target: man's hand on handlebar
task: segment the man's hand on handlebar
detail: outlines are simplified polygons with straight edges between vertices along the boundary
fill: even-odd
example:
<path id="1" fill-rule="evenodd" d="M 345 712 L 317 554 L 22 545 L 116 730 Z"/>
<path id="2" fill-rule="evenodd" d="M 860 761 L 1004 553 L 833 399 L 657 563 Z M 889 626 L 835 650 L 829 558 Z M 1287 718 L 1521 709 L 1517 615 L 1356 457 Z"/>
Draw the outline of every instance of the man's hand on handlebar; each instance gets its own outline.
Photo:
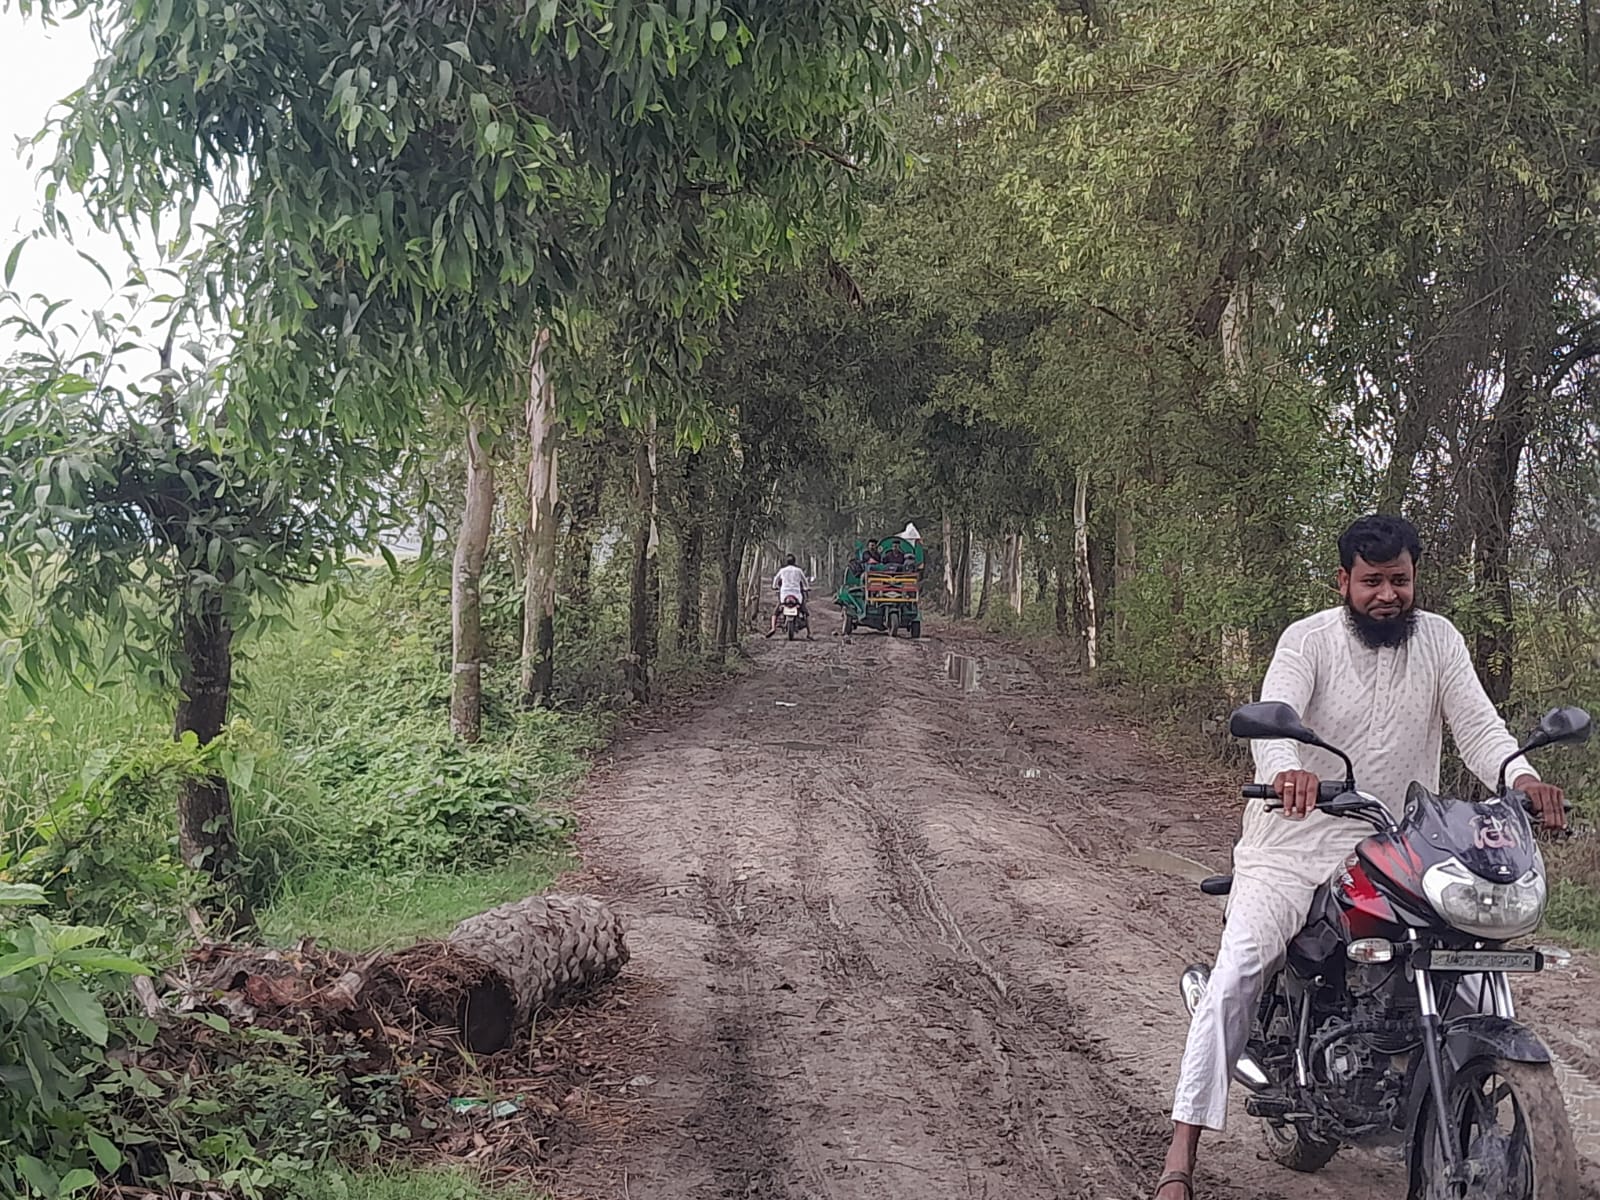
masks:
<path id="1" fill-rule="evenodd" d="M 1294 819 L 1302 819 L 1315 809 L 1319 796 L 1320 784 L 1318 776 L 1309 771 L 1297 770 L 1280 772 L 1275 778 L 1273 786 L 1283 803 L 1282 811 L 1285 816 Z"/>
<path id="2" fill-rule="evenodd" d="M 1563 789 L 1541 781 L 1530 775 L 1523 775 L 1514 782 L 1513 788 L 1527 795 L 1528 806 L 1546 828 L 1564 830 L 1568 824 Z"/>

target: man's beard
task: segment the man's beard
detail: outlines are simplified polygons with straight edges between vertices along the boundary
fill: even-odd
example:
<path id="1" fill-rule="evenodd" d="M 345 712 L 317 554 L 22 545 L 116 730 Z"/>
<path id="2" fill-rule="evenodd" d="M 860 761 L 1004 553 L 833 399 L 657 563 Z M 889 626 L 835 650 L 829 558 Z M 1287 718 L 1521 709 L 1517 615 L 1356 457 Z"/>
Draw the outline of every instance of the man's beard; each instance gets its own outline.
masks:
<path id="1" fill-rule="evenodd" d="M 1395 617 L 1380 619 L 1363 614 L 1354 609 L 1347 599 L 1345 605 L 1348 619 L 1359 640 L 1368 648 L 1375 649 L 1400 647 L 1408 641 L 1414 631 L 1417 618 L 1417 610 L 1414 606 Z"/>

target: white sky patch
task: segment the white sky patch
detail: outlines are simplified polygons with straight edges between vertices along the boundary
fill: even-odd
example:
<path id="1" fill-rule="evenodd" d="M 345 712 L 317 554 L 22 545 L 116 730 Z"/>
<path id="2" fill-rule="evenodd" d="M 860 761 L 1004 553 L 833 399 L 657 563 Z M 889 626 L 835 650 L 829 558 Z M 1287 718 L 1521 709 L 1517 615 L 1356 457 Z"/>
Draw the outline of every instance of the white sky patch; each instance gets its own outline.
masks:
<path id="1" fill-rule="evenodd" d="M 37 18 L 25 19 L 12 7 L 0 8 L 0 255 L 7 255 L 20 237 L 40 229 L 43 187 L 38 171 L 53 155 L 53 139 L 34 149 L 18 147 L 18 138 L 30 138 L 43 128 L 55 104 L 76 90 L 89 76 L 96 58 L 88 21 L 81 19 L 48 29 Z M 76 253 L 81 249 L 103 265 L 116 284 L 126 279 L 132 265 L 118 237 L 94 230 L 80 204 L 67 195 L 59 205 L 71 223 L 75 244 L 36 238 L 23 251 L 12 287 L 21 294 L 43 293 L 54 299 L 69 299 L 73 307 L 87 311 L 103 305 L 109 293 L 102 277 Z"/>

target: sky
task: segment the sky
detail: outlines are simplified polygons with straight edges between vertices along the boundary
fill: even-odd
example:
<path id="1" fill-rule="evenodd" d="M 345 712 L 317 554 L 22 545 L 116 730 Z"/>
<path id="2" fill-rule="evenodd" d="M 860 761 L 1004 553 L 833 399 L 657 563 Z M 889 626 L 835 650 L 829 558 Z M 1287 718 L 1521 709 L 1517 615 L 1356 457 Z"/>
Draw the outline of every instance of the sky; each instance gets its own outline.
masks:
<path id="1" fill-rule="evenodd" d="M 92 70 L 95 54 L 87 21 L 79 20 L 48 30 L 35 18 L 25 20 L 12 5 L 0 6 L 0 264 L 21 235 L 38 228 L 43 184 L 37 179 L 38 166 L 28 166 L 25 149 L 19 157 L 16 139 L 31 137 L 43 127 L 53 106 L 80 86 Z M 99 306 L 109 293 L 96 270 L 80 259 L 75 248 L 81 248 L 105 265 L 115 282 L 124 279 L 130 264 L 117 238 L 91 230 L 81 208 L 68 198 L 61 206 L 72 221 L 77 246 L 35 241 L 23 250 L 13 288 L 20 293 L 46 292 L 52 299 L 68 299 L 87 311 Z M 48 161 L 49 142 L 38 148 L 39 162 Z"/>

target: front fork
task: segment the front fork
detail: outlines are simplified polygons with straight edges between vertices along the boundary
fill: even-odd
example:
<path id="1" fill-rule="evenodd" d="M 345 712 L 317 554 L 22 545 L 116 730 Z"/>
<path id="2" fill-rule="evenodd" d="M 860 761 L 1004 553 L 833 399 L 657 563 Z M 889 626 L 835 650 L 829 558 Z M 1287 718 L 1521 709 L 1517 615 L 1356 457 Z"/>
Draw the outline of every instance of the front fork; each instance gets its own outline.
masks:
<path id="1" fill-rule="evenodd" d="M 1431 970 L 1414 969 L 1414 980 L 1419 1006 L 1419 1019 L 1432 1099 L 1433 1114 L 1441 1149 L 1450 1180 L 1458 1184 L 1466 1182 L 1461 1150 L 1451 1132 L 1451 1121 L 1442 1051 L 1443 1039 L 1443 1023 Z M 1476 977 L 1476 1009 L 1509 1020 L 1515 1020 L 1515 1008 L 1509 981 L 1504 973 L 1489 973 Z M 1456 994 L 1458 999 L 1465 979 L 1457 981 Z"/>
<path id="2" fill-rule="evenodd" d="M 1441 1050 L 1442 1024 L 1430 971 L 1418 969 L 1414 973 L 1423 1043 L 1436 1124 L 1442 1152 L 1452 1178 L 1458 1178 L 1461 1166 L 1459 1150 L 1450 1134 L 1450 1120 Z"/>

